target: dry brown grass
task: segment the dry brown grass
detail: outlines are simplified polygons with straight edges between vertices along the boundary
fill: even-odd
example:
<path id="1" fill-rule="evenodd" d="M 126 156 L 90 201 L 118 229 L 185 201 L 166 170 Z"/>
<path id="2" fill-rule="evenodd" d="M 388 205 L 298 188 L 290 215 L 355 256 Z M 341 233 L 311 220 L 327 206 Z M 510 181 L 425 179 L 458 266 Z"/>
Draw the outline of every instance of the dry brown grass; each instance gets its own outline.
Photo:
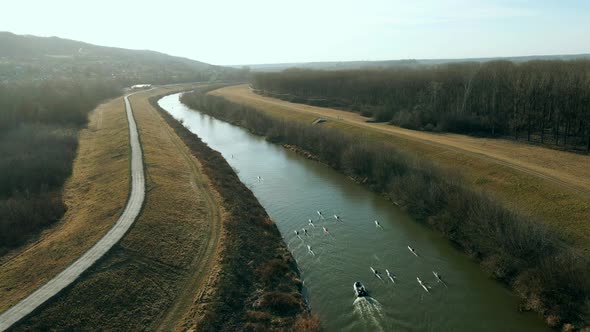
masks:
<path id="1" fill-rule="evenodd" d="M 195 260 L 196 248 L 203 249 L 207 242 L 212 220 L 218 226 L 220 218 L 220 206 L 211 195 L 213 191 L 201 171 L 199 162 L 190 155 L 190 151 L 147 101 L 149 96 L 163 93 L 157 90 L 150 94 L 137 95 L 130 98 L 132 103 L 140 134 L 147 172 L 147 200 L 139 221 L 121 243 L 127 248 L 174 266 L 186 268 Z M 220 230 L 216 226 L 214 231 Z"/>
<path id="2" fill-rule="evenodd" d="M 36 242 L 26 245 L 5 256 L 0 267 L 0 313 L 11 306 L 56 275 L 95 243 L 117 219 L 127 200 L 129 186 L 128 131 L 123 102 L 122 98 L 117 98 L 99 106 L 91 115 L 88 128 L 80 131 L 78 155 L 74 163 L 72 177 L 65 183 L 64 194 L 65 205 L 68 209 L 62 220 L 54 226 L 43 232 Z"/>
<path id="3" fill-rule="evenodd" d="M 321 125 L 340 129 L 359 136 L 386 143 L 396 148 L 431 160 L 444 168 L 453 170 L 459 173 L 474 187 L 492 194 L 507 206 L 544 221 L 564 231 L 565 236 L 575 241 L 586 254 L 590 254 L 590 184 L 590 157 L 497 139 L 485 139 L 453 134 L 437 134 L 408 130 L 385 124 L 367 123 L 366 119 L 355 113 L 300 104 L 296 104 L 257 95 L 250 91 L 246 85 L 229 87 L 209 92 L 212 94 L 222 96 L 232 101 L 254 107 L 271 115 L 289 120 L 309 123 L 321 116 L 331 120 Z"/>
<path id="4" fill-rule="evenodd" d="M 295 264 L 282 241 L 280 234 L 251 193 L 243 185 L 218 153 L 208 148 L 200 152 L 204 165 L 194 158 L 194 152 L 187 147 L 193 140 L 182 141 L 148 102 L 148 98 L 183 89 L 183 87 L 160 88 L 130 97 L 140 135 L 146 171 L 146 200 L 141 214 L 126 236 L 98 263 L 90 269 L 73 285 L 37 310 L 34 314 L 15 326 L 14 331 L 45 330 L 176 330 L 198 325 L 220 298 L 227 302 L 244 289 L 249 293 L 252 289 L 252 280 L 240 279 L 243 285 L 232 282 L 236 275 L 256 268 L 243 265 L 244 259 L 250 262 L 261 246 L 270 259 L 284 256 L 290 267 L 289 272 L 282 277 L 289 281 L 289 295 L 268 299 L 269 309 L 277 301 L 289 304 L 289 313 L 303 310 L 303 298 L 296 292 L 301 283 L 293 278 L 296 273 Z M 296 318 L 266 321 L 264 317 L 255 316 L 257 327 L 274 326 L 281 328 L 293 323 Z M 217 314 L 223 323 L 230 318 L 242 322 L 241 310 Z M 222 199 L 215 189 L 224 188 L 229 177 L 233 186 Z M 247 236 L 251 241 L 239 240 L 244 232 L 260 232 L 262 226 L 265 236 Z M 239 228 L 235 224 L 243 214 L 255 224 L 242 223 Z M 241 232 L 230 232 L 222 226 L 222 219 Z M 100 166 L 105 160 L 98 158 L 92 162 Z M 231 203 L 232 214 L 223 210 Z M 223 240 L 229 233 L 234 234 L 232 240 Z M 240 299 L 236 306 L 243 308 L 245 302 Z M 86 155 L 81 153 L 78 159 L 84 159 Z M 253 214 L 263 219 L 252 218 Z M 107 124 L 103 116 L 103 127 Z"/>
<path id="5" fill-rule="evenodd" d="M 106 257 L 93 267 L 76 283 L 17 326 L 14 330 L 97 330 L 152 330 L 156 329 L 173 330 L 182 320 L 184 315 L 209 279 L 209 274 L 215 270 L 216 254 L 221 235 L 221 209 L 214 191 L 200 170 L 200 165 L 176 135 L 147 101 L 150 96 L 183 89 L 177 86 L 172 88 L 161 88 L 130 97 L 140 135 L 146 171 L 146 200 L 141 214 L 127 235 Z M 104 164 L 104 159 L 94 160 L 98 168 Z M 120 204 L 125 205 L 126 192 Z M 126 121 L 122 120 L 122 125 L 126 128 Z M 103 126 L 108 125 L 103 117 Z M 126 163 L 124 170 L 129 170 Z"/>
<path id="6" fill-rule="evenodd" d="M 191 309 L 193 303 L 207 287 L 209 278 L 216 269 L 217 257 L 222 234 L 222 217 L 223 211 L 218 193 L 212 187 L 210 181 L 203 173 L 201 164 L 191 153 L 189 149 L 149 103 L 149 97 L 164 94 L 157 90 L 151 94 L 132 97 L 133 108 L 141 111 L 135 113 L 140 133 L 146 164 L 149 194 L 148 199 L 140 220 L 133 231 L 124 239 L 123 244 L 133 251 L 139 252 L 152 258 L 178 267 L 185 271 L 186 276 L 172 305 L 156 325 L 161 330 L 173 330 L 180 324 Z"/>
<path id="7" fill-rule="evenodd" d="M 213 150 L 166 112 L 160 109 L 161 114 L 198 159 L 202 161 L 203 169 L 222 198 L 227 215 L 224 219 L 225 229 L 219 267 L 220 271 L 213 287 L 196 300 L 183 326 L 183 330 L 224 331 L 244 330 L 249 331 L 292 331 L 297 316 L 306 312 L 305 301 L 300 292 L 302 287 L 295 261 L 288 250 L 277 228 L 252 193 L 239 179 L 233 170 L 219 152 Z M 266 272 L 266 277 L 259 277 L 262 272 Z"/>
<path id="8" fill-rule="evenodd" d="M 292 331 L 297 332 L 317 332 L 322 331 L 321 324 L 318 315 L 300 315 L 297 320 Z"/>

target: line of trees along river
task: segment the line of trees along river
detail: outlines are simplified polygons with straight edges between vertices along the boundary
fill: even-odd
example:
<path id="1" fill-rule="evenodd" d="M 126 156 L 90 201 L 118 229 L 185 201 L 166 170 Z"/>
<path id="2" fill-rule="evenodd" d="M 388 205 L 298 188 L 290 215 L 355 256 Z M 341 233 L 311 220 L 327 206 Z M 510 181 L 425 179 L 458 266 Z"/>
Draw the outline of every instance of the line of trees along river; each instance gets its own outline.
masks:
<path id="1" fill-rule="evenodd" d="M 287 100 L 315 105 L 346 108 L 371 117 L 380 122 L 387 122 L 411 129 L 506 137 L 590 152 L 590 60 L 569 61 L 532 61 L 521 63 L 505 61 L 495 61 L 483 63 L 459 63 L 425 67 L 369 70 L 327 71 L 293 69 L 278 73 L 256 73 L 252 79 L 253 86 L 261 93 Z"/>
<path id="2" fill-rule="evenodd" d="M 87 113 L 95 107 L 100 101 L 120 93 L 120 87 L 111 81 L 91 80 L 52 80 L 54 81 L 16 82 L 0 84 L 0 256 L 8 250 L 21 244 L 45 226 L 60 219 L 65 210 L 62 198 L 62 186 L 71 172 L 78 144 L 77 132 L 87 123 Z"/>
<path id="3" fill-rule="evenodd" d="M 462 185 L 462 180 L 455 175 L 443 172 L 432 165 L 384 145 L 359 139 L 336 129 L 284 121 L 270 116 L 253 108 L 233 103 L 221 97 L 209 95 L 197 91 L 182 95 L 181 101 L 188 106 L 215 117 L 246 128 L 275 142 L 293 145 L 314 155 L 320 160 L 340 171 L 362 181 L 376 191 L 383 193 L 401 203 L 412 216 L 418 220 L 428 223 L 482 262 L 483 266 L 497 278 L 509 284 L 524 300 L 524 308 L 544 314 L 553 326 L 565 323 L 587 325 L 590 320 L 590 307 L 588 301 L 590 290 L 590 266 L 588 262 L 573 252 L 559 237 L 558 232 L 526 217 L 513 213 L 495 201 Z"/>

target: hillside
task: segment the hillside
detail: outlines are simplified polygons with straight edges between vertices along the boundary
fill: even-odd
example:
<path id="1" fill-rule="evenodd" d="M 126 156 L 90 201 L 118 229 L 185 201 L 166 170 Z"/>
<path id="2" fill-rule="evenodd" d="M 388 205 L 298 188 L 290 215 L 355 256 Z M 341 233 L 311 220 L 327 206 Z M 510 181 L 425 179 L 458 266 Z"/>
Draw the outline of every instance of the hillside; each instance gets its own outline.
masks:
<path id="1" fill-rule="evenodd" d="M 120 94 L 123 87 L 138 83 L 162 84 L 223 79 L 236 80 L 243 71 L 221 67 L 151 51 L 140 51 L 98 46 L 66 39 L 16 35 L 8 32 L 0 32 L 0 157 L 0 242 L 0 256 L 35 238 L 41 230 L 59 221 L 67 209 L 62 194 L 63 185 L 72 172 L 72 163 L 77 151 L 78 131 L 87 125 L 87 113 L 104 101 Z"/>
<path id="2" fill-rule="evenodd" d="M 119 48 L 99 46 L 77 41 L 53 37 L 41 37 L 26 35 L 18 35 L 7 32 L 0 32 L 0 82 L 23 80 L 41 80 L 79 78 L 113 79 L 128 84 L 139 82 L 160 83 L 169 83 L 207 80 L 227 77 L 240 72 L 234 69 L 216 66 L 185 58 L 172 56 L 154 51 L 144 50 L 132 50 Z"/>

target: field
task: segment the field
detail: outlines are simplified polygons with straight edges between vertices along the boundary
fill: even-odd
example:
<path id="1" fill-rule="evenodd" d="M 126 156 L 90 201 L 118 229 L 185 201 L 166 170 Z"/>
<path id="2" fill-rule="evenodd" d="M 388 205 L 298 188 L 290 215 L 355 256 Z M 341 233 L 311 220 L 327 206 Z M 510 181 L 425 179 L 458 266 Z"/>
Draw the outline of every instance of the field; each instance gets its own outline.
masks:
<path id="1" fill-rule="evenodd" d="M 43 232 L 36 241 L 12 252 L 3 257 L 0 266 L 0 312 L 5 310 L 57 274 L 95 243 L 117 219 L 126 203 L 129 187 L 129 159 L 128 132 L 123 99 L 117 98 L 101 105 L 91 113 L 88 128 L 81 131 L 78 155 L 74 163 L 72 176 L 65 184 L 64 195 L 67 212 L 61 221 Z"/>
<path id="2" fill-rule="evenodd" d="M 323 125 L 340 129 L 355 135 L 388 144 L 399 150 L 408 152 L 432 161 L 441 167 L 458 173 L 474 188 L 490 193 L 508 207 L 554 226 L 563 231 L 565 238 L 573 241 L 586 255 L 590 254 L 590 226 L 587 222 L 590 214 L 590 170 L 587 166 L 590 161 L 590 157 L 501 140 L 477 138 L 453 134 L 437 134 L 408 130 L 385 124 L 371 123 L 356 113 L 287 102 L 254 94 L 245 85 L 224 88 L 210 92 L 214 95 L 222 96 L 231 101 L 254 107 L 271 115 L 295 121 L 310 123 L 321 116 L 329 120 Z"/>
<path id="3" fill-rule="evenodd" d="M 295 266 L 276 228 L 254 198 L 220 156 L 193 136 L 177 134 L 182 125 L 164 119 L 151 103 L 160 96 L 188 88 L 184 86 L 159 88 L 130 97 L 141 140 L 146 172 L 146 201 L 138 219 L 120 243 L 99 262 L 83 275 L 80 280 L 40 308 L 29 317 L 15 326 L 14 330 L 95 330 L 99 327 L 106 330 L 155 330 L 168 331 L 206 328 L 218 330 L 243 329 L 244 325 L 274 327 L 282 330 L 295 324 L 317 324 L 317 320 L 298 315 L 306 310 L 303 299 L 299 293 L 299 283 Z M 249 295 L 253 289 L 265 296 L 265 289 L 281 300 L 290 301 L 289 312 L 280 312 L 280 320 L 274 320 L 273 314 L 262 310 L 246 313 L 248 300 L 241 295 Z M 255 271 L 257 265 L 244 266 L 246 258 L 252 255 L 259 257 L 259 264 L 266 266 L 270 263 L 262 258 L 259 251 L 263 251 L 280 270 L 280 276 L 271 275 L 274 286 L 269 286 L 247 275 Z M 102 126 L 116 125 L 103 118 L 92 119 L 92 125 L 102 120 Z M 120 173 L 127 174 L 128 164 L 118 165 Z M 88 204 L 101 205 L 102 198 L 97 196 Z M 248 238 L 264 240 L 243 240 L 242 229 L 248 232 Z M 98 166 L 104 165 L 104 159 L 97 159 L 92 162 Z M 119 98 L 118 114 L 124 114 L 122 103 Z M 86 157 L 82 149 L 75 164 Z M 121 118 L 116 124 L 126 128 L 126 122 Z M 199 154 L 194 153 L 196 143 L 200 147 Z M 121 195 L 120 205 L 124 205 L 126 197 Z M 128 179 L 124 178 L 123 186 L 127 189 Z M 271 301 L 267 310 L 275 310 Z M 289 292 L 283 293 L 273 287 L 278 287 Z"/>
<path id="4" fill-rule="evenodd" d="M 223 211 L 206 179 L 201 173 L 199 163 L 187 153 L 187 149 L 149 104 L 147 100 L 149 95 L 166 93 L 166 89 L 139 94 L 130 98 L 139 130 L 146 165 L 147 193 L 142 213 L 130 231 L 105 259 L 95 266 L 78 282 L 17 327 L 17 330 L 54 328 L 63 329 L 92 330 L 99 326 L 107 330 L 154 329 L 161 325 L 163 330 L 173 330 L 176 324 L 182 319 L 184 311 L 207 280 L 210 272 L 214 271 L 215 255 L 221 236 L 221 218 Z M 125 173 L 129 169 L 125 163 L 121 168 Z M 127 198 L 123 196 L 119 204 L 124 205 Z M 126 130 L 126 121 L 120 123 Z M 76 303 L 86 303 L 82 307 Z"/>

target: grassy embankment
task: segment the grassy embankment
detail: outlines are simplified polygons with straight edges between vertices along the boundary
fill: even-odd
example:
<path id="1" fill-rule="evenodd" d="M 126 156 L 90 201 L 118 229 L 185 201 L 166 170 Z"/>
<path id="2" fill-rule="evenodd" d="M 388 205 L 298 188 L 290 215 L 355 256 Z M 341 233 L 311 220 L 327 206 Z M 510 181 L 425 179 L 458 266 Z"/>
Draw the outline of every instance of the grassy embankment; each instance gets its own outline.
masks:
<path id="1" fill-rule="evenodd" d="M 241 181 L 219 152 L 212 150 L 199 138 L 157 105 L 157 98 L 152 98 L 152 104 L 159 109 L 161 115 L 190 149 L 195 157 L 202 162 L 204 171 L 211 180 L 213 185 L 220 194 L 223 204 L 227 211 L 227 217 L 224 221 L 225 235 L 220 262 L 220 272 L 215 282 L 211 285 L 212 291 L 203 294 L 191 309 L 183 328 L 210 331 L 229 330 L 265 331 L 269 330 L 290 331 L 319 331 L 319 321 L 307 313 L 305 302 L 301 294 L 301 283 L 295 261 L 283 241 L 279 231 L 252 193 Z"/>
<path id="2" fill-rule="evenodd" d="M 148 96 L 169 91 L 155 90 L 130 97 L 140 135 L 146 172 L 146 198 L 141 214 L 129 232 L 102 261 L 92 268 L 76 283 L 17 326 L 15 330 L 45 330 L 49 329 L 70 330 L 131 330 L 154 329 L 167 318 L 167 309 L 173 307 L 177 300 L 184 300 L 185 287 L 190 287 L 193 279 L 206 280 L 208 273 L 215 270 L 215 256 L 221 233 L 220 218 L 222 211 L 206 179 L 199 170 L 198 162 L 189 156 L 184 146 L 147 102 Z M 186 292 L 198 291 L 200 284 Z M 105 159 L 97 161 L 97 165 L 105 165 Z M 169 326 L 173 327 L 175 318 L 180 319 L 174 316 Z M 127 197 L 123 197 L 120 202 L 124 205 Z M 126 121 L 122 118 L 122 124 L 126 130 Z M 122 168 L 128 173 L 128 164 Z M 101 201 L 94 200 L 96 205 Z"/>
<path id="3" fill-rule="evenodd" d="M 542 312 L 550 325 L 573 324 L 584 326 L 588 321 L 588 296 L 590 289 L 587 259 L 579 255 L 554 227 L 543 224 L 528 216 L 510 211 L 515 204 L 509 205 L 477 187 L 493 181 L 470 181 L 471 174 L 462 169 L 465 177 L 449 171 L 454 163 L 435 165 L 424 157 L 443 156 L 461 164 L 458 168 L 467 168 L 491 162 L 453 151 L 442 154 L 427 143 L 422 146 L 411 140 L 397 142 L 389 136 L 339 121 L 332 121 L 316 126 L 309 125 L 317 116 L 287 111 L 273 104 L 255 108 L 241 106 L 218 97 L 192 94 L 182 101 L 194 107 L 220 118 L 243 126 L 274 141 L 293 145 L 310 152 L 326 163 L 366 184 L 404 206 L 418 220 L 425 221 L 442 232 L 465 250 L 482 261 L 482 265 L 496 277 L 510 284 L 524 300 L 523 308 Z M 516 173 L 513 168 L 496 165 L 487 165 L 500 180 L 504 176 L 518 180 L 526 175 Z M 530 188 L 516 188 L 523 194 Z M 407 153 L 417 147 L 418 153 Z"/>
<path id="4" fill-rule="evenodd" d="M 52 329 L 75 330 L 94 330 L 98 328 L 109 330 L 173 330 L 189 326 L 198 326 L 199 313 L 214 305 L 206 299 L 219 299 L 214 286 L 225 279 L 225 274 L 232 275 L 245 267 L 239 266 L 236 271 L 224 271 L 221 245 L 228 237 L 224 221 L 231 216 L 207 175 L 203 164 L 191 155 L 187 147 L 148 102 L 148 97 L 170 93 L 182 88 L 162 89 L 130 97 L 140 134 L 145 161 L 147 184 L 147 195 L 141 215 L 127 235 L 102 261 L 87 272 L 82 279 L 17 326 L 15 330 L 43 330 Z M 218 318 L 229 323 L 229 313 L 221 313 Z M 225 291 L 232 292 L 232 286 Z"/>
<path id="5" fill-rule="evenodd" d="M 64 202 L 67 210 L 62 220 L 43 232 L 36 241 L 10 253 L 2 258 L 0 266 L 0 313 L 11 306 L 56 275 L 94 244 L 115 222 L 125 206 L 129 189 L 129 139 L 123 99 L 117 98 L 99 106 L 90 115 L 88 128 L 80 131 L 77 157 L 74 162 L 72 174 L 64 186 Z"/>

